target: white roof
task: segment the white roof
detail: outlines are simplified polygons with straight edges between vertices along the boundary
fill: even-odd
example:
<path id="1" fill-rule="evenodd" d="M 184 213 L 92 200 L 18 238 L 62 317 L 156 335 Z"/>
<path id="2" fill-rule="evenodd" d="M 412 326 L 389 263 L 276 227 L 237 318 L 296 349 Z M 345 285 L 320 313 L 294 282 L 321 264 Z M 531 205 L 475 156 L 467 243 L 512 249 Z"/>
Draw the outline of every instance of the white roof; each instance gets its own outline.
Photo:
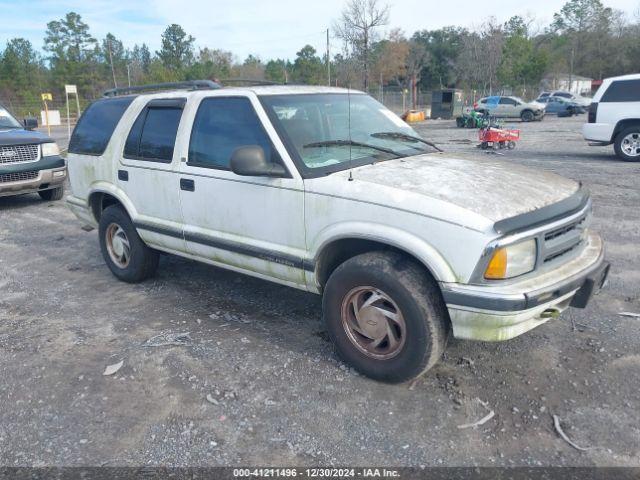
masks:
<path id="1" fill-rule="evenodd" d="M 197 89 L 193 90 L 177 89 L 171 89 L 158 91 L 140 92 L 141 93 L 133 92 L 131 94 L 149 99 L 156 98 L 173 98 L 189 96 L 211 96 L 241 94 L 251 92 L 259 96 L 276 95 L 319 94 L 345 94 L 349 93 L 354 94 L 364 94 L 361 91 L 337 87 L 297 85 L 269 85 L 265 86 L 234 86 L 224 87 L 220 89 Z"/>
<path id="2" fill-rule="evenodd" d="M 614 77 L 606 78 L 605 81 L 629 80 L 635 80 L 640 79 L 640 73 L 636 73 L 638 74 L 631 74 Z"/>
<path id="3" fill-rule="evenodd" d="M 240 87 L 242 88 L 251 90 L 258 95 L 272 95 L 295 94 L 312 94 L 349 93 L 363 93 L 363 92 L 356 90 L 337 87 L 321 86 L 295 85 L 270 85 L 266 86 L 258 86 Z"/>

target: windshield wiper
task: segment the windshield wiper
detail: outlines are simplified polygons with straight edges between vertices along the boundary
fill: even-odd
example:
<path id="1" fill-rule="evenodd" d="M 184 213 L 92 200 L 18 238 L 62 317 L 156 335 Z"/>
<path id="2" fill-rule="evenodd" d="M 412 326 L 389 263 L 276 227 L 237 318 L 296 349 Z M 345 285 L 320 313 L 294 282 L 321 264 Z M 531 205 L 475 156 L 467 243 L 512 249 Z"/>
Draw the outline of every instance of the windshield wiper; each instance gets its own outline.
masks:
<path id="1" fill-rule="evenodd" d="M 432 142 L 423 139 L 419 137 L 399 132 L 389 132 L 380 132 L 371 134 L 372 137 L 377 138 L 385 138 L 416 142 L 419 142 L 427 145 L 435 149 L 440 152 L 444 151 L 441 149 Z"/>
<path id="2" fill-rule="evenodd" d="M 329 140 L 327 141 L 315 142 L 304 145 L 303 144 L 303 148 L 314 148 L 328 146 L 349 146 L 369 148 L 375 150 L 386 153 L 391 154 L 399 158 L 403 156 L 403 155 L 393 150 L 366 143 L 349 140 Z"/>

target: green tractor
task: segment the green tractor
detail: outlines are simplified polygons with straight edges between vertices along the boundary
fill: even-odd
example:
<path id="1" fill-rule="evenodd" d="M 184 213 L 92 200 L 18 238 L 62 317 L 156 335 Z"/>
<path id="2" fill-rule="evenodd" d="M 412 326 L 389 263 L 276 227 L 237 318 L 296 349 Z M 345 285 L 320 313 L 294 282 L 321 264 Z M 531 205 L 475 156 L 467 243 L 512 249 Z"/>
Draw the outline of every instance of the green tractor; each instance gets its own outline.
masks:
<path id="1" fill-rule="evenodd" d="M 468 113 L 464 113 L 463 115 L 456 118 L 456 126 L 459 128 L 482 128 L 487 126 L 489 122 L 488 117 L 482 113 L 472 110 Z"/>

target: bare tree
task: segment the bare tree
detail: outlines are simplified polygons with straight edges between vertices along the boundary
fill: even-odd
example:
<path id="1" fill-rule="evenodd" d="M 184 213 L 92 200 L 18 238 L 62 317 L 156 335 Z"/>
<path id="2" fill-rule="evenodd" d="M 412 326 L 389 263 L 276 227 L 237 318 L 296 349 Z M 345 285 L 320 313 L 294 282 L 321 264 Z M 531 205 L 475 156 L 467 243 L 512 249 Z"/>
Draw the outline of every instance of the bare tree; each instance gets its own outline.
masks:
<path id="1" fill-rule="evenodd" d="M 376 28 L 387 24 L 389 15 L 389 6 L 385 4 L 381 6 L 378 4 L 378 0 L 349 0 L 342 12 L 341 19 L 334 24 L 334 31 L 336 36 L 345 41 L 345 44 L 351 47 L 353 53 L 360 56 L 363 68 L 364 80 L 364 89 L 368 91 L 369 85 L 369 68 L 371 52 L 371 46 L 375 40 Z"/>
<path id="2" fill-rule="evenodd" d="M 406 59 L 406 68 L 409 85 L 411 92 L 412 104 L 412 108 L 416 109 L 418 101 L 417 94 L 417 86 L 420 81 L 423 68 L 427 65 L 430 59 L 430 55 L 424 44 L 412 40 L 409 44 L 409 50 Z"/>

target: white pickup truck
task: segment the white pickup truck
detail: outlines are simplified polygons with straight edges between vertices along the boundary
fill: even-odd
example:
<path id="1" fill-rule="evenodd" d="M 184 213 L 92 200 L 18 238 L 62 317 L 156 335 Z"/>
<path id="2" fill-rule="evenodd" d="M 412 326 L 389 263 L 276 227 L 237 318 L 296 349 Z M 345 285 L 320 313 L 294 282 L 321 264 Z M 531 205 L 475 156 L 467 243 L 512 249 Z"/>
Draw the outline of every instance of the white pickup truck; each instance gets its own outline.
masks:
<path id="1" fill-rule="evenodd" d="M 103 257 L 116 278 L 132 283 L 151 277 L 158 264 L 158 251 L 174 254 L 323 295 L 323 318 L 340 355 L 358 370 L 377 380 L 403 382 L 424 373 L 441 357 L 450 334 L 462 339 L 493 341 L 510 339 L 548 321 L 570 306 L 583 308 L 605 281 L 608 269 L 601 238 L 589 229 L 592 205 L 588 192 L 577 183 L 546 172 L 488 159 L 479 161 L 445 154 L 368 95 L 339 88 L 278 86 L 219 88 L 194 82 L 168 92 L 137 94 L 137 90 L 114 91 L 88 108 L 75 129 L 69 148 L 70 208 L 87 227 L 98 227 Z"/>

